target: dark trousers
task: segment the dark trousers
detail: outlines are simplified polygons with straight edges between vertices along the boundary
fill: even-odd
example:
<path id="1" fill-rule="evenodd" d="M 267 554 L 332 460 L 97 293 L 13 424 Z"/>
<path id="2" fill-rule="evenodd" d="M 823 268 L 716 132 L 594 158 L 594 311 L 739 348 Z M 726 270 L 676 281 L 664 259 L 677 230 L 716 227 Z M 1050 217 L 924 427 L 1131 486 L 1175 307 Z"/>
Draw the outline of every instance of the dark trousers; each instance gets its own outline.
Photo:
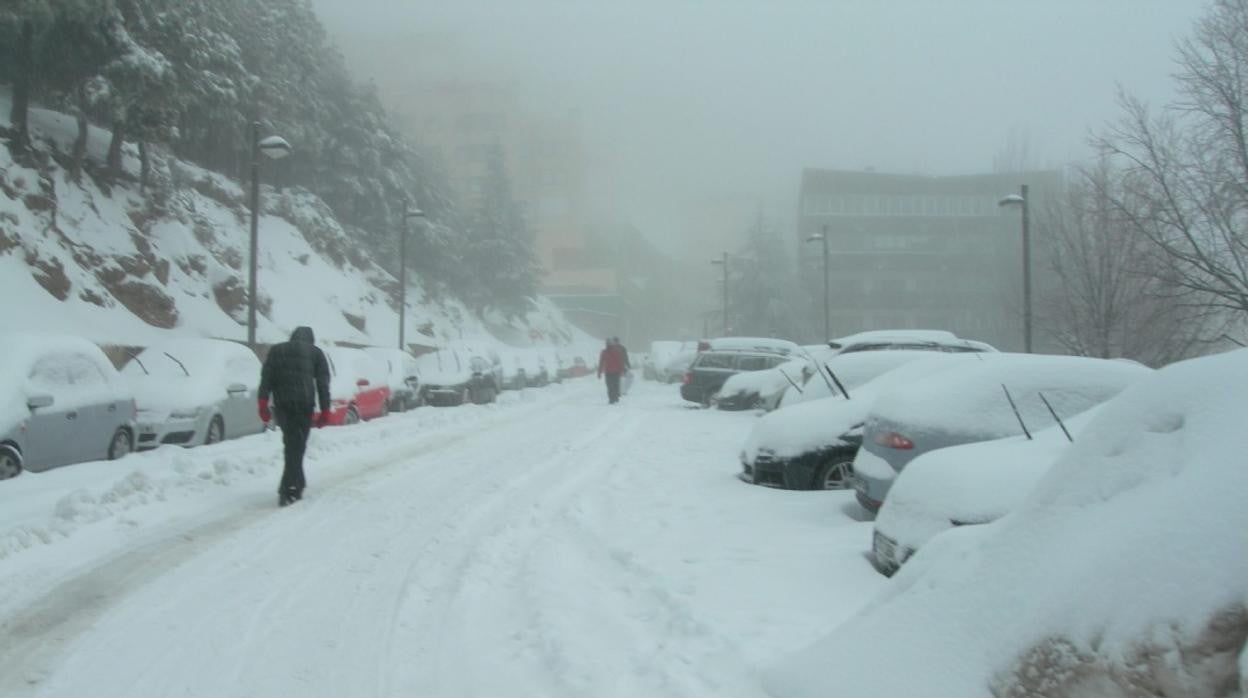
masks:
<path id="1" fill-rule="evenodd" d="M 609 403 L 614 404 L 618 402 L 620 395 L 621 374 L 617 373 L 605 373 Z"/>
<path id="2" fill-rule="evenodd" d="M 303 467 L 303 460 L 311 428 L 312 419 L 310 414 L 296 416 L 284 417 L 279 420 L 279 425 L 282 429 L 284 450 L 284 470 L 278 492 L 293 492 L 301 495 L 306 485 Z"/>

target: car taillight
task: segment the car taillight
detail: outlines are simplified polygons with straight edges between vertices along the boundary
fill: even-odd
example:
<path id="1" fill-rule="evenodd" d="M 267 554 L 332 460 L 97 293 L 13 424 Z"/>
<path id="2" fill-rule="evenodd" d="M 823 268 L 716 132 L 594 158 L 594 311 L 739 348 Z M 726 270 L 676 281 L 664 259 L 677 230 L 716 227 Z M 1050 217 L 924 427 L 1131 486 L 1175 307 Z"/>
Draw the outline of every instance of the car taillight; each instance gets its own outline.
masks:
<path id="1" fill-rule="evenodd" d="M 903 450 L 909 450 L 914 448 L 913 441 L 898 433 L 889 431 L 891 432 L 882 432 L 874 436 L 874 442 L 878 445 L 888 448 Z"/>
<path id="2" fill-rule="evenodd" d="M 690 372 L 684 374 L 683 379 L 683 384 L 687 385 L 693 383 L 693 374 Z"/>

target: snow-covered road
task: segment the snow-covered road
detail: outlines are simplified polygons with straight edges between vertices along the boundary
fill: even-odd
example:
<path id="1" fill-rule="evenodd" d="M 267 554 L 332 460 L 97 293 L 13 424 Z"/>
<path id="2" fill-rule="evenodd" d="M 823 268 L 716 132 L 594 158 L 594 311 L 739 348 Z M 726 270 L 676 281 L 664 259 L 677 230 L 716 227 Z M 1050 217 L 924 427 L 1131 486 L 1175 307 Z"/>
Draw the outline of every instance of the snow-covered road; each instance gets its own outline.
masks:
<path id="1" fill-rule="evenodd" d="M 145 696 L 760 696 L 759 670 L 826 633 L 860 607 L 882 582 L 866 560 L 871 526 L 854 520 L 846 493 L 783 492 L 744 485 L 735 478 L 737 452 L 754 415 L 686 409 L 671 386 L 641 384 L 620 406 L 608 407 L 596 381 L 581 381 L 486 408 L 418 411 L 351 428 L 317 432 L 310 447 L 308 498 L 289 509 L 277 509 L 273 494 L 281 451 L 274 433 L 186 452 L 168 449 L 110 464 L 87 464 L 0 484 L 0 670 L 0 696 Z"/>

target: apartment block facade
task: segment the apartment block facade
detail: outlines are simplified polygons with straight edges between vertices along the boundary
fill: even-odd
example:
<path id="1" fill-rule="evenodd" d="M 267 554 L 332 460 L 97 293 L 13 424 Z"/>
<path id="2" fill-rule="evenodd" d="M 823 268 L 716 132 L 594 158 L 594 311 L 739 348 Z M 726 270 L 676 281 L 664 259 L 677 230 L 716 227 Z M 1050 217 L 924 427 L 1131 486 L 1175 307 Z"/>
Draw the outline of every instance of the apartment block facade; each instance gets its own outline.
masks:
<path id="1" fill-rule="evenodd" d="M 991 343 L 1004 350 L 1021 350 L 1023 341 L 1021 212 L 1017 206 L 999 207 L 1000 198 L 1019 191 L 1020 184 L 1029 184 L 1032 213 L 1032 258 L 1033 294 L 1048 283 L 1047 246 L 1034 223 L 1036 215 L 1061 187 L 1062 175 L 1057 170 L 958 176 L 924 176 L 855 171 L 808 169 L 803 174 L 799 197 L 797 234 L 803 287 L 811 296 L 812 325 L 822 326 L 823 281 L 821 246 L 805 242 L 812 234 L 825 233 L 829 244 L 830 321 L 833 337 L 868 330 L 899 328 L 947 329 L 961 336 Z"/>

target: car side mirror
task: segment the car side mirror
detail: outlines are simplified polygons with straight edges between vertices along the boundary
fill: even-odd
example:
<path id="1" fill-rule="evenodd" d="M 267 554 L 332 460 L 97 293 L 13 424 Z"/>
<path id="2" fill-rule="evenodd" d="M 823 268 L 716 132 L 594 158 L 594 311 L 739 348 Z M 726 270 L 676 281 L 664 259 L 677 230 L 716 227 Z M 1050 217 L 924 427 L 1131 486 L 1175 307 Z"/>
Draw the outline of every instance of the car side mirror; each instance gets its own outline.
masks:
<path id="1" fill-rule="evenodd" d="M 36 409 L 47 408 L 54 404 L 54 400 L 53 396 L 46 394 L 39 394 L 28 397 L 27 407 L 32 410 Z"/>
<path id="2" fill-rule="evenodd" d="M 232 395 L 238 394 L 242 394 L 248 392 L 248 389 L 246 385 L 239 383 L 232 383 L 227 388 L 227 392 Z"/>
<path id="3" fill-rule="evenodd" d="M 368 387 L 370 384 L 370 380 L 363 378 L 356 380 L 356 385 L 359 387 Z"/>

